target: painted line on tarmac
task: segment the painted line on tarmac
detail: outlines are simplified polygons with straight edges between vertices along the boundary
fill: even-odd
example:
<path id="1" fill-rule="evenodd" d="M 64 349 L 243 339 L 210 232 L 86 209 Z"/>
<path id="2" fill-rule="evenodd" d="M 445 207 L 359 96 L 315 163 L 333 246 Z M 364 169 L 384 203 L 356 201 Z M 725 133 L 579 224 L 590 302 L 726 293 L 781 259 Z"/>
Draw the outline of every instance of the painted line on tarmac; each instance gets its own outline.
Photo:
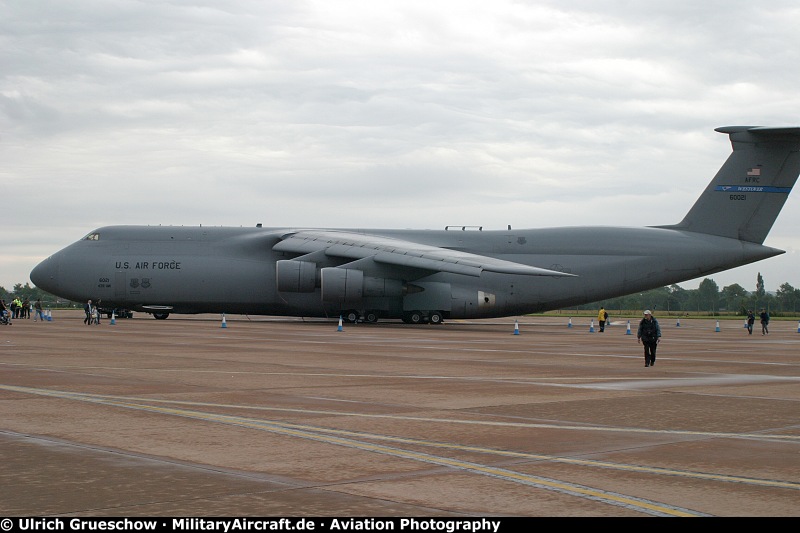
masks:
<path id="1" fill-rule="evenodd" d="M 471 377 L 467 376 L 344 373 L 230 371 L 226 370 L 170 369 L 147 367 L 132 368 L 128 367 L 60 365 L 56 368 L 41 368 L 48 371 L 87 370 L 102 370 L 136 372 L 152 371 L 165 373 L 246 375 L 350 378 L 368 378 L 453 381 L 498 383 L 606 390 L 621 390 L 691 386 L 796 382 L 800 382 L 800 377 L 792 376 L 779 376 L 748 374 L 717 374 L 695 373 L 701 377 L 665 377 L 644 379 L 640 377 L 604 377 L 604 381 L 597 381 L 597 377 L 543 377 L 529 378 L 494 376 Z M 0 366 L 20 366 L 28 368 L 38 368 L 24 363 L 0 363 Z M 559 381 L 575 383 L 557 383 Z"/>
<path id="2" fill-rule="evenodd" d="M 437 442 L 320 427 L 254 419 L 179 409 L 164 408 L 135 402 L 179 404 L 206 407 L 285 411 L 309 414 L 340 415 L 336 412 L 296 409 L 258 407 L 183 401 L 159 400 L 147 398 L 108 396 L 0 385 L 0 388 L 19 392 L 112 405 L 162 412 L 168 411 L 187 416 L 218 417 L 235 420 L 244 420 L 251 424 L 263 424 L 301 431 L 311 431 L 318 434 L 340 435 L 429 447 L 487 454 L 531 460 L 545 461 L 584 466 L 652 474 L 694 478 L 767 487 L 800 490 L 800 483 L 727 475 L 628 464 L 594 460 L 564 457 Z M 375 415 L 382 418 L 396 418 L 427 421 L 473 423 L 470 421 L 459 421 L 443 419 L 408 417 L 398 417 L 386 415 Z M 562 429 L 561 426 L 509 423 L 496 423 L 505 426 L 544 426 Z M 591 430 L 596 428 L 579 426 L 570 429 Z M 667 431 L 659 431 L 659 433 L 674 433 Z M 485 424 L 476 420 L 476 424 Z M 374 415 L 363 415 L 369 417 Z"/>
<path id="3" fill-rule="evenodd" d="M 29 389 L 24 387 L 0 386 L 0 388 L 63 399 L 67 399 L 154 413 L 177 416 L 210 422 L 217 422 L 330 444 L 446 467 L 487 476 L 611 505 L 625 508 L 655 516 L 679 516 L 686 517 L 711 516 L 704 513 L 643 499 L 576 484 L 461 460 L 359 441 L 328 434 L 305 427 L 227 415 L 125 402 L 102 397 L 98 395 L 85 395 L 78 393 L 51 391 L 44 389 Z"/>
<path id="4" fill-rule="evenodd" d="M 634 472 L 694 478 L 777 488 L 800 490 L 800 483 L 727 475 L 654 467 L 585 459 L 580 459 L 522 452 L 436 442 L 342 430 L 338 430 L 312 426 L 298 426 L 302 427 L 311 427 L 315 431 L 325 433 L 339 434 L 377 440 L 383 440 L 421 446 L 440 448 L 518 458 L 569 464 Z M 289 427 L 295 424 L 280 423 Z"/>
<path id="5" fill-rule="evenodd" d="M 153 404 L 166 404 L 262 411 L 271 411 L 346 417 L 388 419 L 484 426 L 602 432 L 619 433 L 637 433 L 657 435 L 676 435 L 694 437 L 702 437 L 734 439 L 749 439 L 791 441 L 800 442 L 800 435 L 790 435 L 759 433 L 731 433 L 683 430 L 663 430 L 629 427 L 621 427 L 578 425 L 571 425 L 473 420 L 363 413 L 343 411 L 321 410 L 223 404 L 182 400 L 168 400 L 148 398 L 106 395 L 100 395 L 5 385 L 0 384 L 0 389 L 25 393 L 63 398 L 71 398 L 88 401 L 95 399 L 99 402 L 113 401 L 132 402 L 145 402 Z"/>

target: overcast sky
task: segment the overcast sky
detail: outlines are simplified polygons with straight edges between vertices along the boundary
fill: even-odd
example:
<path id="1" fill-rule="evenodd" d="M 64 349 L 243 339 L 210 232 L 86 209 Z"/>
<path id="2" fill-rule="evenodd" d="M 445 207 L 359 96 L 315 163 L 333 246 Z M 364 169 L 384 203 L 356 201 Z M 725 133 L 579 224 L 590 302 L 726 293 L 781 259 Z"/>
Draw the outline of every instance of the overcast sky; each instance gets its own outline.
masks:
<path id="1" fill-rule="evenodd" d="M 656 1 L 314 0 L 0 0 L 0 195 L 4 207 L 0 237 L 0 286 L 29 282 L 29 271 L 41 260 L 100 226 L 114 224 L 414 228 L 442 229 L 447 225 L 479 225 L 491 229 L 587 225 L 639 226 L 678 223 L 730 153 L 728 137 L 712 130 L 723 125 L 800 126 L 800 5 L 797 1 L 683 0 Z M 784 255 L 710 277 L 721 287 L 737 282 L 752 292 L 759 271 L 771 292 L 785 282 L 800 286 L 800 192 L 792 193 L 765 244 L 788 251 Z M 696 289 L 701 279 L 680 286 Z"/>

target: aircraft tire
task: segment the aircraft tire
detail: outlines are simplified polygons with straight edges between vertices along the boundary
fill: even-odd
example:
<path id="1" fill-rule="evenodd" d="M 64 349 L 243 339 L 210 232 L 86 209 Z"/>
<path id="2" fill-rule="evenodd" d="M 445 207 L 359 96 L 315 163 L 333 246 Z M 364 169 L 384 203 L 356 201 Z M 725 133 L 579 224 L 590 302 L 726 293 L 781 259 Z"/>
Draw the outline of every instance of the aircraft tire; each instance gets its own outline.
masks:
<path id="1" fill-rule="evenodd" d="M 153 313 L 153 317 L 158 320 L 166 320 L 169 315 L 169 313 Z"/>
<path id="2" fill-rule="evenodd" d="M 432 311 L 429 315 L 429 321 L 431 324 L 438 325 L 442 324 L 443 320 L 443 316 L 441 312 L 439 311 Z"/>
<path id="3" fill-rule="evenodd" d="M 370 323 L 376 323 L 378 320 L 378 316 L 377 312 L 373 311 L 366 311 L 364 317 L 365 322 Z"/>
<path id="4" fill-rule="evenodd" d="M 345 321 L 349 323 L 356 323 L 360 317 L 359 313 L 354 310 L 350 310 L 345 312 L 344 317 Z"/>
<path id="5" fill-rule="evenodd" d="M 409 319 L 410 324 L 419 324 L 423 322 L 424 318 L 424 316 L 421 311 L 413 311 L 408 314 Z"/>

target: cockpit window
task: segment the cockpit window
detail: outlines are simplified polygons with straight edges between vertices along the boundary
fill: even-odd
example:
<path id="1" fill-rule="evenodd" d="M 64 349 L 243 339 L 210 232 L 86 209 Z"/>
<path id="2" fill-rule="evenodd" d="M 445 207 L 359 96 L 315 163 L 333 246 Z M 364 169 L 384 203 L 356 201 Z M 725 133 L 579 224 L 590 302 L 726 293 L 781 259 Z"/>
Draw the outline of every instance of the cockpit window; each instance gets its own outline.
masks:
<path id="1" fill-rule="evenodd" d="M 95 241 L 99 240 L 100 236 L 99 233 L 91 233 L 85 237 L 85 240 Z"/>

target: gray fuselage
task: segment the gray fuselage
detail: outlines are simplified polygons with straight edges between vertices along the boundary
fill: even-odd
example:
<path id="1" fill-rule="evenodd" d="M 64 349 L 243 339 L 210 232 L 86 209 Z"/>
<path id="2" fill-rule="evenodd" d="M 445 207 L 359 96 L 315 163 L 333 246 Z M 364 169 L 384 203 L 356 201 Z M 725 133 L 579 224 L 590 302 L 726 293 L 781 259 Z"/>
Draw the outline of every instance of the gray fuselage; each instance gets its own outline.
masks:
<path id="1" fill-rule="evenodd" d="M 345 309 L 376 310 L 383 317 L 399 317 L 411 310 L 440 310 L 449 318 L 482 318 L 517 315 L 568 307 L 685 281 L 777 255 L 782 251 L 733 239 L 661 228 L 576 227 L 499 231 L 421 230 L 348 230 L 344 231 L 401 239 L 452 250 L 464 251 L 574 275 L 570 276 L 533 276 L 483 272 L 479 277 L 441 272 L 385 266 L 374 272 L 364 272 L 370 280 L 392 280 L 396 289 L 365 290 L 359 301 L 323 301 L 319 285 L 311 292 L 278 292 L 276 280 L 276 261 L 294 259 L 293 255 L 271 249 L 287 234 L 297 229 L 208 227 L 114 226 L 98 229 L 42 262 L 30 275 L 36 286 L 73 301 L 101 300 L 103 306 L 152 311 L 161 309 L 174 313 L 217 313 L 287 315 L 316 317 L 339 316 Z M 332 258 L 327 266 L 342 266 L 348 260 Z"/>

